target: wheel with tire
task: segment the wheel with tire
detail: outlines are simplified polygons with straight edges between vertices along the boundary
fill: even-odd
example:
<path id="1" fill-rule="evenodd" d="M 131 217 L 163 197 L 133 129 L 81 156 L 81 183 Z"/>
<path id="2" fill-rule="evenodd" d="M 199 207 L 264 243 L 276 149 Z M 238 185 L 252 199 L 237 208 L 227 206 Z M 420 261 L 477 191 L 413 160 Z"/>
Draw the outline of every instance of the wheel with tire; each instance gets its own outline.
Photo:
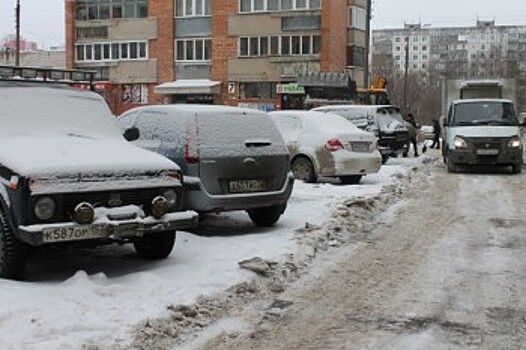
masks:
<path id="1" fill-rule="evenodd" d="M 6 214 L 3 209 L 0 209 L 0 278 L 17 279 L 22 279 L 25 273 L 27 258 L 27 246 L 15 236 Z"/>
<path id="2" fill-rule="evenodd" d="M 343 176 L 339 177 L 341 182 L 344 184 L 350 184 L 348 185 L 358 184 L 361 180 L 363 176 L 364 175 L 352 175 L 350 176 Z"/>
<path id="3" fill-rule="evenodd" d="M 275 206 L 258 208 L 247 210 L 248 215 L 254 224 L 259 227 L 269 227 L 274 225 L 278 221 L 280 217 L 286 209 L 286 205 L 279 205 Z"/>
<path id="4" fill-rule="evenodd" d="M 522 164 L 516 164 L 512 166 L 512 174 L 520 174 L 522 171 Z"/>
<path id="5" fill-rule="evenodd" d="M 455 173 L 457 170 L 457 168 L 453 161 L 452 161 L 448 158 L 446 158 L 446 162 L 447 168 L 448 173 Z"/>
<path id="6" fill-rule="evenodd" d="M 304 157 L 298 157 L 293 160 L 291 165 L 291 169 L 296 179 L 303 181 L 307 183 L 314 183 L 317 177 L 316 176 L 313 164 L 308 158 Z"/>
<path id="7" fill-rule="evenodd" d="M 172 251 L 175 243 L 176 233 L 175 231 L 170 231 L 166 232 L 162 232 L 150 233 L 145 235 L 141 238 L 137 239 L 134 243 L 135 250 L 142 258 L 150 260 L 157 260 L 166 258 Z"/>

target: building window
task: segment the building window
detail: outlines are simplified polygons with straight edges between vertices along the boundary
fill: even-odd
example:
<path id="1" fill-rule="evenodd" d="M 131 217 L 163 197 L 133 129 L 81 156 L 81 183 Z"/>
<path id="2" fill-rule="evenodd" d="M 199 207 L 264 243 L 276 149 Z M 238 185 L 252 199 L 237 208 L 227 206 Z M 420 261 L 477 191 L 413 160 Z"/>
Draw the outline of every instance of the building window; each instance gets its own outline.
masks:
<path id="1" fill-rule="evenodd" d="M 103 20 L 121 18 L 144 18 L 148 17 L 148 0 L 77 0 L 77 19 L 81 21 L 96 20 Z"/>
<path id="2" fill-rule="evenodd" d="M 203 38 L 198 39 L 186 39 L 176 40 L 176 61 L 189 62 L 209 62 L 211 59 L 211 39 Z"/>
<path id="3" fill-rule="evenodd" d="M 143 104 L 148 103 L 148 86 L 145 84 L 130 84 L 126 85 L 122 85 L 122 102 L 127 103 Z"/>
<path id="4" fill-rule="evenodd" d="M 239 86 L 240 97 L 243 99 L 275 99 L 277 95 L 276 94 L 276 83 L 268 82 L 249 82 L 245 83 L 240 83 Z"/>
<path id="5" fill-rule="evenodd" d="M 108 38 L 108 27 L 106 26 L 102 26 L 98 27 L 85 27 L 77 28 L 77 39 L 103 39 Z"/>
<path id="6" fill-rule="evenodd" d="M 319 54 L 321 49 L 321 44 L 320 35 L 285 36 L 255 37 L 239 37 L 239 57 L 253 57 L 273 55 L 281 55 L 285 56 L 292 55 L 306 55 Z"/>
<path id="7" fill-rule="evenodd" d="M 367 29 L 367 14 L 366 10 L 360 7 L 355 6 L 351 6 L 350 8 L 349 6 L 349 27 L 364 31 L 368 30 Z"/>
<path id="8" fill-rule="evenodd" d="M 365 48 L 357 46 L 348 46 L 347 62 L 347 66 L 351 66 L 364 68 L 366 65 L 366 52 Z"/>
<path id="9" fill-rule="evenodd" d="M 176 0 L 176 17 L 188 17 L 207 16 L 211 16 L 211 4 L 212 0 Z"/>
<path id="10" fill-rule="evenodd" d="M 79 62 L 90 61 L 105 62 L 128 60 L 148 60 L 148 44 L 145 40 L 140 42 L 107 42 L 103 43 L 81 44 L 76 44 L 76 61 Z"/>
<path id="11" fill-rule="evenodd" d="M 242 13 L 266 12 L 289 11 L 300 10 L 321 9 L 321 0 L 239 0 L 239 12 Z"/>

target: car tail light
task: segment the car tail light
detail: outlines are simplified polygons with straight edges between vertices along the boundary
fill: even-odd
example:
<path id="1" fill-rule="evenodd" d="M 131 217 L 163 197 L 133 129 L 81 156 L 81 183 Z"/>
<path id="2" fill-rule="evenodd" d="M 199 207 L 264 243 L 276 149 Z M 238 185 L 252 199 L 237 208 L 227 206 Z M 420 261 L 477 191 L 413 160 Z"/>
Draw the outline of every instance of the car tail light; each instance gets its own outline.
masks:
<path id="1" fill-rule="evenodd" d="M 336 139 L 332 139 L 328 141 L 327 141 L 325 145 L 325 148 L 330 151 L 333 152 L 343 149 L 344 149 L 344 147 L 340 140 Z"/>

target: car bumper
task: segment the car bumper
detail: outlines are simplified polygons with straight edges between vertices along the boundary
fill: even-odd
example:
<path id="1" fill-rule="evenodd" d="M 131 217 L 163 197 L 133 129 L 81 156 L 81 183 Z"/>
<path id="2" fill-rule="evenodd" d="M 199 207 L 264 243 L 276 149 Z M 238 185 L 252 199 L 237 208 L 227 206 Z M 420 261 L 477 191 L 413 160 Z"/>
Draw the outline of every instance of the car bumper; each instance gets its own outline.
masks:
<path id="1" fill-rule="evenodd" d="M 353 152 L 343 157 L 344 156 L 339 157 L 335 155 L 333 167 L 322 169 L 320 176 L 332 177 L 354 175 L 365 175 L 379 172 L 382 165 L 382 158 L 380 152 L 368 153 L 363 153 Z"/>
<path id="2" fill-rule="evenodd" d="M 159 220 L 151 216 L 143 218 L 138 218 L 122 220 L 97 220 L 93 224 L 85 225 L 81 225 L 73 222 L 61 223 L 40 224 L 24 226 L 25 225 L 18 226 L 18 235 L 21 240 L 26 243 L 33 246 L 39 246 L 49 244 L 65 242 L 93 240 L 110 241 L 121 241 L 128 238 L 141 237 L 146 234 L 159 232 L 172 231 L 196 227 L 198 223 L 198 213 L 191 211 L 168 213 Z"/>
<path id="3" fill-rule="evenodd" d="M 477 154 L 475 150 L 469 149 L 471 150 L 448 150 L 448 157 L 450 162 L 451 160 L 454 164 L 465 165 L 522 165 L 523 161 L 523 149 L 512 149 L 500 150 L 498 154 L 492 155 L 483 155 Z"/>
<path id="4" fill-rule="evenodd" d="M 183 208 L 190 210 L 195 210 L 199 212 L 215 212 L 239 210 L 243 210 L 280 205 L 286 204 L 291 195 L 293 187 L 294 179 L 292 173 L 289 173 L 285 182 L 282 188 L 276 191 L 264 192 L 256 192 L 236 194 L 214 195 L 207 192 L 200 181 L 198 177 L 185 177 L 184 182 L 184 197 Z"/>

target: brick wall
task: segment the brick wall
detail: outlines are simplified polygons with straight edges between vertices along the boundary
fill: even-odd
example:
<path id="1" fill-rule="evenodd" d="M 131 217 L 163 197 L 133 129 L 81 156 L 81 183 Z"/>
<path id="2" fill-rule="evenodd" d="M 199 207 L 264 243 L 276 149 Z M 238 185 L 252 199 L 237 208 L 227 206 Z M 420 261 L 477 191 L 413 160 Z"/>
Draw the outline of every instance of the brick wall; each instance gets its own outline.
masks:
<path id="1" fill-rule="evenodd" d="M 65 26 L 66 48 L 66 65 L 68 69 L 73 69 L 74 65 L 75 45 L 74 45 L 76 38 L 75 24 L 76 2 L 75 0 L 65 0 Z"/>
<path id="2" fill-rule="evenodd" d="M 238 1 L 228 0 L 214 0 L 212 3 L 212 31 L 213 35 L 212 39 L 214 44 L 212 51 L 212 80 L 222 82 L 222 101 L 226 102 L 228 99 L 228 64 L 230 59 L 236 57 L 237 53 L 237 43 L 236 39 L 229 36 L 229 16 L 237 14 L 238 8 Z"/>
<path id="3" fill-rule="evenodd" d="M 347 20 L 348 4 L 347 0 L 331 0 L 322 2 L 322 40 L 321 63 L 321 71 L 326 72 L 345 72 L 346 66 L 346 51 L 348 38 L 347 35 Z"/>
<path id="4" fill-rule="evenodd" d="M 150 40 L 149 46 L 150 50 L 149 55 L 150 59 L 157 59 L 157 80 L 159 84 L 172 81 L 175 79 L 174 72 L 174 20 L 175 12 L 173 0 L 154 0 L 149 2 L 149 16 L 157 18 L 158 36 L 156 40 Z M 149 85 L 149 93 L 150 103 L 155 104 L 162 103 L 163 99 L 163 95 L 154 94 L 153 89 L 154 85 Z"/>

